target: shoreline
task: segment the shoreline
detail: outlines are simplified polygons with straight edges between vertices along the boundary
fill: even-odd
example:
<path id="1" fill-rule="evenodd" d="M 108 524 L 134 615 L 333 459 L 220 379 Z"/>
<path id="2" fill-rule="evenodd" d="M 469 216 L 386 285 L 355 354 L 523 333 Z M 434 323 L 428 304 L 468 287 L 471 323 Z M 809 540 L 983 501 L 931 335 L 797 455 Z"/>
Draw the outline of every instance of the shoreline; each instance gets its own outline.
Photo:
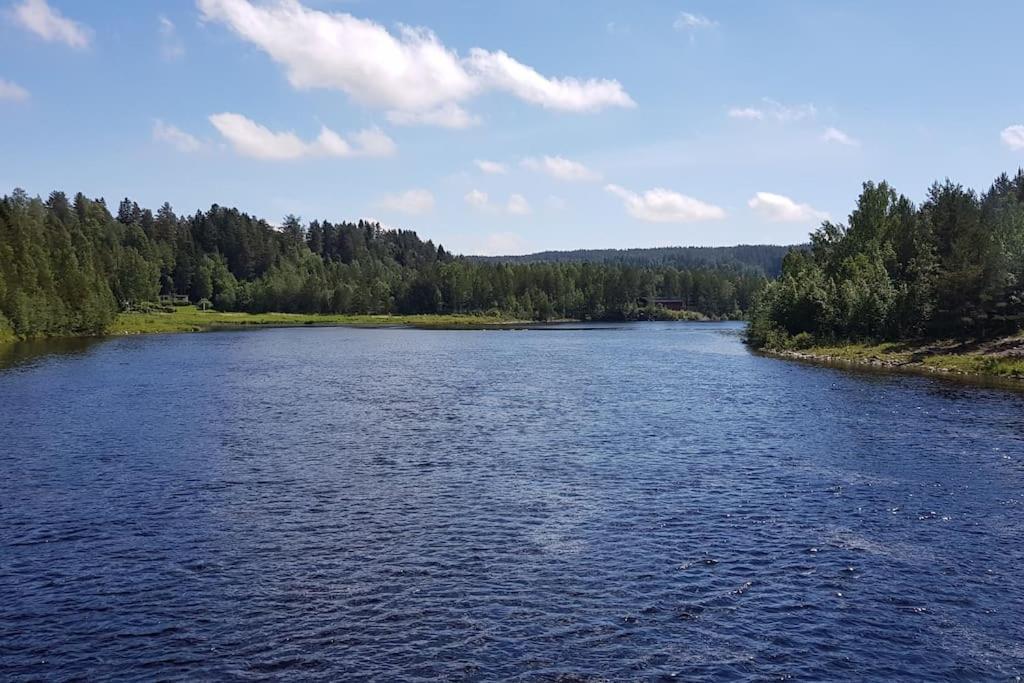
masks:
<path id="1" fill-rule="evenodd" d="M 0 347 L 20 343 L 61 339 L 97 339 L 144 334 L 170 334 L 269 328 L 316 327 L 401 328 L 431 330 L 506 330 L 547 329 L 555 325 L 570 323 L 589 324 L 596 322 L 574 319 L 530 320 L 498 315 L 460 314 L 313 314 L 270 312 L 260 313 L 201 311 L 192 306 L 183 306 L 171 313 L 120 313 L 104 333 L 91 335 L 45 336 L 28 338 L 0 337 Z M 696 322 L 712 322 L 702 315 L 679 321 Z"/>
<path id="2" fill-rule="evenodd" d="M 120 314 L 103 337 L 126 336 L 141 334 L 184 333 L 272 328 L 325 327 L 347 327 L 373 329 L 398 328 L 453 330 L 515 329 L 546 323 L 497 316 L 486 316 L 466 314 L 371 315 L 367 314 L 342 314 L 252 313 L 200 311 L 191 306 L 171 313 L 134 313 Z"/>
<path id="3" fill-rule="evenodd" d="M 758 353 L 770 357 L 824 366 L 884 373 L 910 374 L 963 380 L 995 382 L 1024 390 L 1024 335 L 985 341 L 888 342 L 877 344 L 846 344 L 826 346 L 814 346 L 801 350 L 773 349 L 758 349 Z"/>

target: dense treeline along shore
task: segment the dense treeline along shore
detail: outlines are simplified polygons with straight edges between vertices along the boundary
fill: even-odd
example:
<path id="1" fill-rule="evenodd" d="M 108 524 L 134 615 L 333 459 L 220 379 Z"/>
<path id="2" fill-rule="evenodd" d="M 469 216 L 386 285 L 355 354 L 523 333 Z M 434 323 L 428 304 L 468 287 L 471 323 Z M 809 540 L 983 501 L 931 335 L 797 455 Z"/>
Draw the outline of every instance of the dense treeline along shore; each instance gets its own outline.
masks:
<path id="1" fill-rule="evenodd" d="M 44 201 L 17 190 L 0 200 L 0 341 L 51 336 L 99 335 L 122 329 L 164 328 L 193 323 L 156 322 L 156 314 L 174 315 L 173 308 L 156 304 L 160 296 L 178 295 L 179 299 L 223 312 L 256 314 L 277 313 L 329 316 L 320 322 L 349 322 L 344 316 L 419 315 L 482 316 L 483 321 L 572 319 L 583 320 L 630 320 L 650 317 L 694 319 L 742 317 L 766 279 L 764 269 L 732 258 L 728 265 L 712 263 L 685 268 L 615 263 L 522 263 L 485 262 L 454 256 L 411 231 L 382 229 L 378 223 L 313 221 L 307 224 L 289 215 L 280 229 L 236 209 L 218 206 L 189 216 L 177 216 L 167 203 L 154 213 L 125 198 L 114 216 L 103 200 L 54 192 Z M 636 302 L 659 297 L 683 300 L 688 310 L 679 313 L 654 307 L 641 309 Z M 152 325 L 140 323 L 136 315 L 149 315 Z"/>
<path id="2" fill-rule="evenodd" d="M 1024 189 L 1024 170 L 1014 176 L 1000 175 L 986 192 L 980 194 L 950 181 L 933 184 L 919 207 L 885 183 L 866 183 L 846 226 L 827 222 L 811 235 L 810 250 L 793 250 L 784 260 L 781 276 L 765 287 L 752 309 L 748 337 L 753 346 L 773 353 L 814 360 L 843 361 L 887 367 L 972 374 L 1024 376 Z"/>

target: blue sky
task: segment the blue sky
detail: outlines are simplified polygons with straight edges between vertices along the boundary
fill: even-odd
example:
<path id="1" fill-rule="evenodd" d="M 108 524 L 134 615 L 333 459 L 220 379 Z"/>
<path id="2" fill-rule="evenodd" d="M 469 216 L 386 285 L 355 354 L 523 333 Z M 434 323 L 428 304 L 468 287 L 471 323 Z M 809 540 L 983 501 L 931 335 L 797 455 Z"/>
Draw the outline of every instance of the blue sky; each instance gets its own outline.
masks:
<path id="1" fill-rule="evenodd" d="M 918 201 L 931 181 L 947 177 L 982 188 L 997 174 L 1024 165 L 1024 92 L 1018 76 L 1022 2 L 567 2 L 419 2 L 411 0 L 161 0 L 108 3 L 65 0 L 0 0 L 0 191 L 19 187 L 44 196 L 54 188 L 106 197 L 112 205 L 124 195 L 152 208 L 167 200 L 182 214 L 219 202 L 277 222 L 287 213 L 334 220 L 367 217 L 410 229 L 462 253 L 520 253 L 545 249 L 797 242 L 825 216 L 844 221 L 862 181 L 886 179 Z"/>

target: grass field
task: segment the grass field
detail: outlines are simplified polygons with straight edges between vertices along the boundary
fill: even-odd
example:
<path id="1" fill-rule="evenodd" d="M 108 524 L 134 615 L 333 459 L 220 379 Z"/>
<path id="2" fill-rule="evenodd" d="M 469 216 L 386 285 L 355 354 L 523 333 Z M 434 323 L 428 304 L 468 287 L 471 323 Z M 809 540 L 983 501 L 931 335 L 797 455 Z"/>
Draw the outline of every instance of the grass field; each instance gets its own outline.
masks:
<path id="1" fill-rule="evenodd" d="M 217 329 L 242 328 L 264 326 L 405 326 L 433 329 L 466 329 L 522 325 L 527 322 L 498 316 L 454 315 L 333 315 L 270 313 L 255 314 L 230 312 L 202 311 L 193 306 L 178 307 L 173 313 L 121 313 L 108 332 L 113 335 L 155 333 L 192 332 Z"/>

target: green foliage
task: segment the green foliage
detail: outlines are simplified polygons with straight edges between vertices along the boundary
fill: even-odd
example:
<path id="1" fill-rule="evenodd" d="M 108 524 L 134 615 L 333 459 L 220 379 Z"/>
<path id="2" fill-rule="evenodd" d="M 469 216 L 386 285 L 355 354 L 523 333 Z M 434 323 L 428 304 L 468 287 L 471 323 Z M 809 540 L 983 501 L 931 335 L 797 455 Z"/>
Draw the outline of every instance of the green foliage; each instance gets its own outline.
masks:
<path id="1" fill-rule="evenodd" d="M 13 327 L 8 319 L 2 314 L 0 314 L 0 343 L 7 343 L 15 341 L 17 338 Z"/>
<path id="2" fill-rule="evenodd" d="M 821 341 L 856 340 L 896 340 L 920 337 L 983 337 L 1014 332 L 1024 323 L 1024 169 L 1013 178 L 1002 174 L 982 197 L 949 181 L 931 186 L 926 200 L 919 209 L 884 183 L 866 183 L 846 226 L 825 222 L 811 237 L 811 253 L 793 252 L 784 259 L 781 278 L 764 289 L 753 306 L 748 337 L 753 345 L 779 349 L 792 348 L 792 339 L 803 332 Z"/>
<path id="3" fill-rule="evenodd" d="M 743 270 L 753 270 L 773 278 L 779 276 L 782 259 L 792 247 L 772 245 L 739 245 L 724 247 L 673 247 L 618 249 L 588 249 L 568 251 L 549 251 L 517 256 L 472 257 L 481 262 L 518 264 L 533 263 L 584 263 L 625 265 L 639 267 L 671 267 L 683 271 L 698 268 L 727 268 Z"/>
<path id="4" fill-rule="evenodd" d="M 657 296 L 685 300 L 688 312 L 678 317 L 738 317 L 748 310 L 778 247 L 740 247 L 736 250 L 683 250 L 671 257 L 691 265 L 679 268 L 671 263 L 612 259 L 596 264 L 577 260 L 511 263 L 457 257 L 408 230 L 383 230 L 378 223 L 314 221 L 307 226 L 297 216 L 286 216 L 281 230 L 237 210 L 214 205 L 207 211 L 179 217 L 166 202 L 154 213 L 125 198 L 113 216 L 102 200 L 89 200 L 79 193 L 70 204 L 62 193 L 54 192 L 46 202 L 17 191 L 0 201 L 0 311 L 17 337 L 98 334 L 108 329 L 118 309 L 149 312 L 163 310 L 156 302 L 161 294 L 185 297 L 174 306 L 207 300 L 223 312 L 314 314 L 476 314 L 487 311 L 523 319 L 636 320 L 646 315 L 637 306 L 638 299 Z"/>

